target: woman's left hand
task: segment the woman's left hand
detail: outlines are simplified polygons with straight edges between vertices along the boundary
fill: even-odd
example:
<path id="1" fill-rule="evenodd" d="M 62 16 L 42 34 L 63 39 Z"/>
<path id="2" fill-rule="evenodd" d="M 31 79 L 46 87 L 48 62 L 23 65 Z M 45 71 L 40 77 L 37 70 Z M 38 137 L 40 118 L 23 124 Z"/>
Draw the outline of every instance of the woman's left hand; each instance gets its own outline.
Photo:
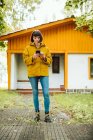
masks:
<path id="1" fill-rule="evenodd" d="M 42 51 L 40 54 L 40 58 L 43 59 L 47 58 L 46 57 L 44 53 Z"/>

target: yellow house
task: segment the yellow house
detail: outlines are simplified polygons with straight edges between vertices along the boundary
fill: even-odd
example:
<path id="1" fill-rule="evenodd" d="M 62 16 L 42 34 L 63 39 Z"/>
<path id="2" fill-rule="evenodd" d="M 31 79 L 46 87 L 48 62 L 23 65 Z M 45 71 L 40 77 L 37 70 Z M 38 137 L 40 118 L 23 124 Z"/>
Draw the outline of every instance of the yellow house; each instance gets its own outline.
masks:
<path id="1" fill-rule="evenodd" d="M 32 31 L 38 29 L 42 32 L 44 38 L 44 42 L 49 48 L 52 54 L 53 59 L 53 63 L 50 65 L 49 70 L 49 75 L 50 73 L 49 79 L 50 85 L 50 89 L 55 89 L 60 90 L 64 89 L 71 90 L 78 90 L 87 89 L 93 91 L 93 39 L 90 35 L 85 32 L 82 32 L 75 30 L 75 22 L 73 18 L 69 18 L 61 20 L 41 25 L 23 30 L 12 33 L 6 35 L 0 36 L 0 40 L 8 40 L 7 56 L 8 74 L 8 89 L 29 89 L 31 88 L 28 80 L 26 68 L 22 58 L 22 54 L 24 49 L 30 42 L 30 36 Z M 39 88 L 41 88 L 40 86 L 39 84 Z"/>

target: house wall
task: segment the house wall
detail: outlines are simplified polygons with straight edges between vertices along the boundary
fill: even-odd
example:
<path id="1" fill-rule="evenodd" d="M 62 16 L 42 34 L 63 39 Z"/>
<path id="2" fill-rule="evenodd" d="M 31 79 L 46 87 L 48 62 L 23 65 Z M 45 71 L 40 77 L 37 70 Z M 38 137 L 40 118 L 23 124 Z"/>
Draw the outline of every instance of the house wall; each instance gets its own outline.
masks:
<path id="1" fill-rule="evenodd" d="M 73 53 L 89 53 L 93 52 L 93 39 L 90 35 L 83 31 L 84 32 L 82 32 L 75 30 L 75 24 L 73 23 L 70 23 L 66 24 L 61 24 L 57 26 L 54 26 L 50 28 L 44 29 L 41 30 L 42 34 L 43 34 L 44 42 L 50 49 L 51 52 L 54 53 L 66 53 L 64 52 Z M 31 32 L 28 33 L 24 32 L 26 33 L 20 36 L 15 36 L 17 37 L 11 38 L 9 39 L 8 50 L 10 52 L 18 52 L 22 53 L 24 49 L 28 44 L 29 46 L 30 40 L 30 38 Z"/>
<path id="2" fill-rule="evenodd" d="M 13 56 L 12 55 L 13 59 L 11 63 L 10 59 L 10 55 L 15 53 L 15 54 L 19 55 L 19 53 L 23 54 L 23 51 L 28 44 L 29 46 L 30 40 L 30 36 L 33 30 L 36 29 L 40 29 L 42 33 L 44 38 L 44 42 L 49 48 L 52 54 L 65 54 L 65 59 L 61 57 L 61 62 L 61 68 L 60 74 L 54 74 L 52 73 L 52 69 L 51 65 L 49 68 L 49 72 L 51 76 L 52 77 L 49 77 L 50 84 L 50 88 L 59 88 L 61 84 L 62 85 L 65 85 L 66 90 L 68 88 L 72 89 L 73 88 L 83 88 L 87 87 L 88 88 L 92 88 L 93 83 L 91 79 L 90 81 L 88 78 L 88 56 L 91 56 L 93 53 L 93 39 L 90 35 L 83 31 L 82 32 L 75 30 L 75 24 L 72 20 L 71 22 L 64 22 L 64 24 L 60 22 L 60 24 L 56 24 L 56 22 L 52 25 L 54 26 L 48 26 L 52 23 L 50 23 L 45 26 L 46 25 L 42 25 L 43 28 L 39 27 L 31 28 L 31 30 L 25 30 L 19 33 L 13 33 L 16 35 L 12 36 L 12 34 L 11 34 L 8 40 L 8 84 L 9 89 L 11 88 L 9 87 L 16 88 L 31 88 L 31 87 L 28 81 L 27 75 L 25 74 L 26 72 L 26 67 L 23 62 L 21 56 L 18 56 L 18 59 Z M 10 69 L 10 62 L 12 67 L 13 64 L 13 60 L 15 62 L 14 67 L 15 68 L 11 68 L 11 72 Z M 17 73 L 18 77 L 17 77 L 17 81 L 15 76 L 15 75 L 12 74 Z M 65 64 L 62 63 L 62 61 L 65 61 Z M 40 85 L 39 83 L 39 88 L 41 88 Z M 9 73 L 9 71 L 11 74 L 11 77 Z M 17 68 L 18 70 L 18 71 L 16 70 Z M 21 81 L 23 80 L 24 82 Z M 84 61 L 84 65 L 83 63 Z M 14 73 L 13 71 L 14 69 Z M 13 80 L 12 78 L 13 76 Z"/>
<path id="3" fill-rule="evenodd" d="M 24 64 L 22 54 L 17 54 L 18 58 L 17 64 L 18 66 L 18 70 L 17 83 L 17 89 L 31 89 L 31 88 L 30 84 L 28 80 L 27 69 L 26 65 Z"/>
<path id="4" fill-rule="evenodd" d="M 90 80 L 89 77 L 89 73 L 88 69 L 89 71 L 88 64 L 88 59 L 91 55 L 93 58 L 93 54 L 68 54 L 68 89 L 88 89 L 86 88 L 91 89 L 93 89 L 93 80 Z"/>
<path id="5" fill-rule="evenodd" d="M 23 61 L 22 54 L 17 54 L 17 71 L 18 69 L 17 74 L 17 89 L 31 89 L 30 83 L 29 83 L 27 75 L 27 70 L 26 66 Z M 49 88 L 60 88 L 60 85 L 64 85 L 64 55 L 59 55 L 60 57 L 60 73 L 56 74 L 53 74 L 52 71 L 52 64 L 50 65 L 49 70 Z M 39 82 L 39 89 L 41 89 L 41 85 Z"/>
<path id="6" fill-rule="evenodd" d="M 60 85 L 64 85 L 64 54 L 62 54 L 57 56 L 60 56 L 60 70 L 58 71 L 61 71 L 57 74 L 58 73 L 54 74 L 56 73 L 52 73 L 52 64 L 51 67 L 49 69 L 49 75 L 50 75 L 49 79 L 50 85 L 49 83 L 51 89 L 52 88 L 60 88 Z"/>
<path id="7" fill-rule="evenodd" d="M 11 54 L 11 78 L 10 82 L 11 80 L 10 89 L 16 89 L 17 87 L 17 74 L 18 70 L 17 63 L 17 55 L 15 54 Z"/>

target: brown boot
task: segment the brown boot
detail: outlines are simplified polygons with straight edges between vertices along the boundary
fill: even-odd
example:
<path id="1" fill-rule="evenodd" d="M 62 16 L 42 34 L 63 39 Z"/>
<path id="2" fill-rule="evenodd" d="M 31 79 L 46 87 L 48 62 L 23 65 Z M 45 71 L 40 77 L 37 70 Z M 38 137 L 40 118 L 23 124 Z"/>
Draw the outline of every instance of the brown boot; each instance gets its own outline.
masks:
<path id="1" fill-rule="evenodd" d="M 51 121 L 51 117 L 50 119 L 49 113 L 45 113 L 45 120 L 43 121 L 48 122 L 50 123 Z"/>
<path id="2" fill-rule="evenodd" d="M 34 119 L 37 123 L 40 119 L 40 112 L 35 112 L 35 117 Z"/>

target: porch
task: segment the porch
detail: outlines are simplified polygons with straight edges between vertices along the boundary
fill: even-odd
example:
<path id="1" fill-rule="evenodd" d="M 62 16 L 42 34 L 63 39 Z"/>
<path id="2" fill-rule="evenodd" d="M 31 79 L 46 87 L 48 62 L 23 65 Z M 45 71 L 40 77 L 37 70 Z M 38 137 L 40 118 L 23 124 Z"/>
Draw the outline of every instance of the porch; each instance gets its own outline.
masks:
<path id="1" fill-rule="evenodd" d="M 30 85 L 27 74 L 27 68 L 23 61 L 22 54 L 18 54 L 14 53 L 16 54 L 11 54 L 11 71 L 10 80 L 11 78 L 10 83 L 10 89 L 12 90 L 16 90 L 21 93 L 32 93 L 31 85 Z M 63 92 L 65 91 L 64 82 L 64 54 L 52 54 L 53 61 L 51 65 L 49 67 L 49 88 L 51 93 L 54 92 Z M 39 88 L 39 92 L 42 92 L 42 88 L 40 82 L 38 84 Z"/>

